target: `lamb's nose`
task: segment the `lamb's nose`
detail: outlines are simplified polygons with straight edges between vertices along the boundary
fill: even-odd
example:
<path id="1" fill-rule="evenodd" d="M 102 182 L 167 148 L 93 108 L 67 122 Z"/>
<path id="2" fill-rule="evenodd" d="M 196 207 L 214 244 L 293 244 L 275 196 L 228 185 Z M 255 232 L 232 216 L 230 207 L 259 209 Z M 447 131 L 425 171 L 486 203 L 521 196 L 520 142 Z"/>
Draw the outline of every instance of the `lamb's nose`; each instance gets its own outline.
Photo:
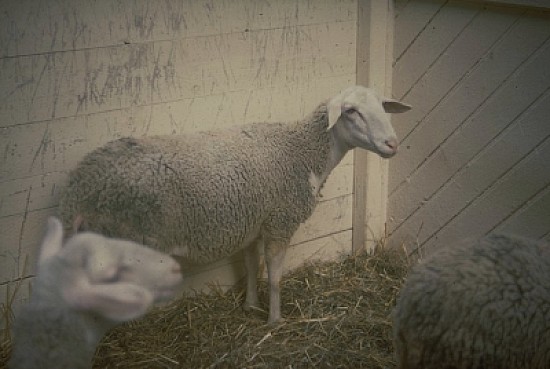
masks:
<path id="1" fill-rule="evenodd" d="M 180 264 L 176 262 L 172 265 L 171 272 L 175 273 L 179 273 L 181 272 L 181 268 Z"/>
<path id="2" fill-rule="evenodd" d="M 398 143 L 397 139 L 393 138 L 385 141 L 386 146 L 393 150 L 395 152 L 396 152 L 398 147 Z"/>

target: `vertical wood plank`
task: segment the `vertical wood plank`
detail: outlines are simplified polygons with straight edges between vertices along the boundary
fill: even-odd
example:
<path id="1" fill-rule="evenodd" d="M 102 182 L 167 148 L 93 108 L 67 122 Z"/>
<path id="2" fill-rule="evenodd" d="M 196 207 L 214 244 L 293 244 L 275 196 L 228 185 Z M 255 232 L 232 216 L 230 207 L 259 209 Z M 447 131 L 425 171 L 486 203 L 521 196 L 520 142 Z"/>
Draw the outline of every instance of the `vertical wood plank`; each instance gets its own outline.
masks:
<path id="1" fill-rule="evenodd" d="M 391 83 L 391 65 L 393 46 L 393 1 L 359 0 L 358 5 L 357 36 L 357 62 L 357 83 L 374 88 L 380 93 L 386 94 Z M 352 245 L 354 254 L 363 250 L 373 251 L 377 241 L 384 236 L 386 213 L 388 163 L 373 153 L 369 153 L 364 150 L 356 149 L 354 155 L 354 191 L 353 214 L 353 232 Z"/>

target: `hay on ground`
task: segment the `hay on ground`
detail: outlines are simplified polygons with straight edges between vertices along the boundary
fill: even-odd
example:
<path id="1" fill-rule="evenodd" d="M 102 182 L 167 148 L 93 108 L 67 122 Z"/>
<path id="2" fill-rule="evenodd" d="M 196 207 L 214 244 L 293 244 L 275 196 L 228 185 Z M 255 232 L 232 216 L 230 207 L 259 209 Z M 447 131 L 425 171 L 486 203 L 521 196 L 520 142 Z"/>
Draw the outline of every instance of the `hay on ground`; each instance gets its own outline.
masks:
<path id="1" fill-rule="evenodd" d="M 395 368 L 391 335 L 391 310 L 408 268 L 403 254 L 395 251 L 380 251 L 372 255 L 346 257 L 336 262 L 315 263 L 304 266 L 287 275 L 282 282 L 282 312 L 286 322 L 273 325 L 266 324 L 267 311 L 244 312 L 241 307 L 244 299 L 243 287 L 236 287 L 224 293 L 214 287 L 211 294 L 190 294 L 168 305 L 154 310 L 143 319 L 120 326 L 107 335 L 98 348 L 93 368 L 324 368 Z M 260 282 L 260 301 L 266 305 L 268 299 L 266 282 Z"/>

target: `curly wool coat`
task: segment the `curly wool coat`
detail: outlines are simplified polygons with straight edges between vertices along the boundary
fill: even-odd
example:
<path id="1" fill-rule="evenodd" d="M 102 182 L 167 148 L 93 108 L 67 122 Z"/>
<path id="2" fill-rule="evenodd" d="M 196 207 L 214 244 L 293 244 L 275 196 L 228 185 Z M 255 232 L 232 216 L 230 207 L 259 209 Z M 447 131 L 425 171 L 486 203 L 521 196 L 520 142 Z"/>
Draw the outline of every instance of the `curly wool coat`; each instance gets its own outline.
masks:
<path id="1" fill-rule="evenodd" d="M 453 368 L 516 369 L 520 368 L 539 369 L 550 367 L 550 244 L 506 235 L 491 235 L 477 240 L 469 240 L 443 249 L 417 266 L 409 275 L 398 299 L 394 313 L 394 341 L 400 368 Z"/>
<path id="2" fill-rule="evenodd" d="M 321 104 L 310 116 L 293 124 L 261 123 L 215 131 L 176 136 L 119 139 L 89 153 L 70 174 L 68 187 L 61 200 L 60 213 L 65 225 L 70 225 L 76 216 L 83 216 L 88 229 L 107 235 L 131 239 L 183 257 L 193 263 L 207 263 L 230 255 L 261 236 L 266 240 L 288 241 L 301 223 L 311 215 L 316 203 L 317 189 L 310 183 L 312 176 L 318 177 L 325 169 L 330 151 L 327 110 L 326 104 Z"/>

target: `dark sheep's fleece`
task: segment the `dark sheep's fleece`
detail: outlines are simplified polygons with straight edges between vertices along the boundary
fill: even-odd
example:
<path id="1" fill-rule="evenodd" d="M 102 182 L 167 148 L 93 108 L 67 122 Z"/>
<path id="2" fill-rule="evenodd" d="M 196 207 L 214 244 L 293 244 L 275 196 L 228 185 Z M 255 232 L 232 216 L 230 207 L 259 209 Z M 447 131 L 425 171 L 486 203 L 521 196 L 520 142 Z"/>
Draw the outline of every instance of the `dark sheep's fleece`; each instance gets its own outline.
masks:
<path id="1" fill-rule="evenodd" d="M 444 248 L 420 264 L 410 273 L 400 294 L 394 313 L 394 338 L 400 368 L 453 368 L 516 369 L 520 368 L 539 369 L 550 367 L 550 244 L 506 235 L 491 235 L 477 240 L 470 240 Z"/>

